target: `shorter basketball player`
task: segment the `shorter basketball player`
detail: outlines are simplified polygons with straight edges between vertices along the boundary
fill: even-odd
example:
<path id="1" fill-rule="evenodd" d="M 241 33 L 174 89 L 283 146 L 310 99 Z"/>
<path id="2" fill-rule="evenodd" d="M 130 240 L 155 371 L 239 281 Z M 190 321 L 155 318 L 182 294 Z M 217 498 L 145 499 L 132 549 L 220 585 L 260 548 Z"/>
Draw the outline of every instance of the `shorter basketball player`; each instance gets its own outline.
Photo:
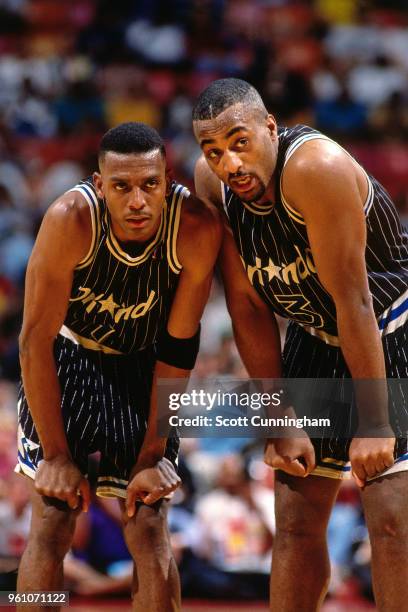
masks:
<path id="1" fill-rule="evenodd" d="M 20 345 L 23 384 L 19 399 L 19 439 L 18 470 L 35 481 L 32 494 L 33 516 L 29 540 L 19 568 L 18 591 L 62 589 L 62 562 L 70 546 L 78 511 L 88 509 L 90 494 L 86 476 L 88 455 L 98 450 L 101 455 L 97 494 L 117 497 L 122 507 L 125 539 L 135 563 L 133 609 L 160 612 L 180 609 L 179 576 L 170 548 L 166 519 L 166 497 L 180 483 L 174 467 L 179 441 L 157 437 L 156 378 L 186 377 L 193 368 L 199 344 L 199 322 L 207 299 L 222 232 L 216 212 L 197 203 L 185 187 L 167 180 L 164 144 L 155 130 L 141 123 L 126 123 L 110 130 L 103 136 L 99 152 L 99 171 L 59 198 L 46 213 L 28 266 L 23 326 Z"/>

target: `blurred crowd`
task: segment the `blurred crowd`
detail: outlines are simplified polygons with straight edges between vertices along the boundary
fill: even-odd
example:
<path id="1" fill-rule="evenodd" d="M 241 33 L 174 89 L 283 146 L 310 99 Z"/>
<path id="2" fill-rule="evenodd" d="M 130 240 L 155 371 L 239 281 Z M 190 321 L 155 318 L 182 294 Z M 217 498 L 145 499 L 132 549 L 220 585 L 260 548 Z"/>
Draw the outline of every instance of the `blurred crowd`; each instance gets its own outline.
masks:
<path id="1" fill-rule="evenodd" d="M 267 106 L 281 124 L 308 123 L 338 140 L 389 189 L 404 222 L 408 221 L 408 11 L 405 0 L 121 0 L 0 0 L 0 564 L 0 573 L 13 565 L 22 552 L 29 522 L 28 495 L 18 476 L 14 476 L 16 383 L 19 375 L 17 339 L 21 322 L 25 269 L 43 213 L 52 200 L 96 169 L 96 152 L 101 134 L 115 124 L 130 120 L 144 121 L 157 128 L 166 140 L 169 161 L 176 179 L 192 187 L 193 167 L 199 152 L 191 132 L 191 108 L 197 94 L 216 77 L 233 76 L 249 80 L 261 91 Z M 267 572 L 273 547 L 273 477 L 262 463 L 262 449 L 247 440 L 206 440 L 183 441 L 182 461 L 183 487 L 176 494 L 170 517 L 173 542 L 181 570 L 185 592 L 244 597 L 267 594 Z M 118 517 L 109 500 L 96 499 L 92 512 L 81 521 L 65 571 L 78 592 L 120 590 L 129 586 L 128 556 L 118 534 Z M 358 498 L 352 485 L 344 486 L 330 525 L 330 552 L 334 570 L 332 590 L 340 589 L 344 579 L 354 574 L 365 593 L 370 593 L 369 550 Z M 220 284 L 216 279 L 203 322 L 202 345 L 195 376 L 245 375 L 234 344 Z M 98 548 L 102 529 L 106 543 L 105 552 Z"/>

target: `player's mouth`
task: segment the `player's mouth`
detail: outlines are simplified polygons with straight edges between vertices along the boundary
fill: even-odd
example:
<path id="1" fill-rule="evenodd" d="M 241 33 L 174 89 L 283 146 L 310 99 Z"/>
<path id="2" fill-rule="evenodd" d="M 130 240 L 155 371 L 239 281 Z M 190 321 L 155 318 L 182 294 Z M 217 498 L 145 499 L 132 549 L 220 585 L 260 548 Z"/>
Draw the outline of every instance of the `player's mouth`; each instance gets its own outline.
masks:
<path id="1" fill-rule="evenodd" d="M 230 180 L 230 185 L 234 192 L 241 192 L 243 193 L 251 190 L 255 187 L 256 183 L 256 178 L 251 175 L 245 175 L 231 179 Z"/>
<path id="2" fill-rule="evenodd" d="M 151 218 L 148 216 L 139 216 L 135 217 L 127 217 L 126 219 L 126 223 L 135 229 L 140 229 L 145 227 L 149 223 Z"/>

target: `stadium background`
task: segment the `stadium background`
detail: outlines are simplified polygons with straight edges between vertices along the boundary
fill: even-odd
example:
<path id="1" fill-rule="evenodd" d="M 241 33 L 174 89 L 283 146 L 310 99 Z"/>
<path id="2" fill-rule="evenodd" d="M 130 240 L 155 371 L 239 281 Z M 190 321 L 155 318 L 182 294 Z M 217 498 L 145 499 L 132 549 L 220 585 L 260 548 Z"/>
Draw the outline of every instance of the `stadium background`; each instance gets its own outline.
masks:
<path id="1" fill-rule="evenodd" d="M 166 140 L 169 162 L 178 180 L 192 187 L 193 164 L 199 153 L 191 132 L 191 106 L 197 94 L 214 78 L 229 76 L 246 78 L 260 90 L 270 111 L 276 114 L 280 124 L 304 123 L 317 127 L 343 144 L 389 189 L 404 222 L 408 222 L 408 8 L 405 0 L 366 1 L 340 0 L 291 1 L 285 0 L 0 0 L 0 588 L 12 588 L 12 573 L 24 547 L 30 511 L 23 482 L 11 472 L 15 461 L 16 382 L 19 374 L 17 341 L 21 320 L 25 268 L 42 215 L 52 200 L 96 168 L 95 152 L 102 132 L 124 120 L 141 120 L 157 128 Z M 185 598 L 225 600 L 229 609 L 257 609 L 254 601 L 266 598 L 267 572 L 273 547 L 273 475 L 262 463 L 262 449 L 248 440 L 203 440 L 183 440 L 181 467 L 184 485 L 176 495 L 170 518 L 173 543 L 181 571 Z M 108 608 L 129 609 L 126 599 L 106 601 L 109 593 L 126 591 L 129 580 L 128 558 L 118 532 L 118 515 L 112 504 L 98 501 L 80 523 L 66 571 L 71 589 L 79 594 L 78 609 L 88 609 L 97 593 Z M 325 611 L 370 609 L 370 551 L 356 488 L 351 484 L 343 486 L 328 530 L 333 576 Z M 220 284 L 216 279 L 204 318 L 201 350 L 194 376 L 245 375 L 233 342 Z M 209 609 L 209 602 L 190 609 Z"/>

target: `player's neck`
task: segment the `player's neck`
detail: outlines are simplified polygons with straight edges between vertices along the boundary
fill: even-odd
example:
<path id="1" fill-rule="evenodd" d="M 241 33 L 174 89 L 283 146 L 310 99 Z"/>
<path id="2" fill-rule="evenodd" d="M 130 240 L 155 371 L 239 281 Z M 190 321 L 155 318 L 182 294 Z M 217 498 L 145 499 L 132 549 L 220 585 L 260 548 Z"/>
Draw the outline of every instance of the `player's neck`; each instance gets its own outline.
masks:
<path id="1" fill-rule="evenodd" d="M 276 203 L 275 186 L 275 176 L 273 175 L 262 197 L 257 200 L 256 201 L 257 206 L 267 208 Z"/>

